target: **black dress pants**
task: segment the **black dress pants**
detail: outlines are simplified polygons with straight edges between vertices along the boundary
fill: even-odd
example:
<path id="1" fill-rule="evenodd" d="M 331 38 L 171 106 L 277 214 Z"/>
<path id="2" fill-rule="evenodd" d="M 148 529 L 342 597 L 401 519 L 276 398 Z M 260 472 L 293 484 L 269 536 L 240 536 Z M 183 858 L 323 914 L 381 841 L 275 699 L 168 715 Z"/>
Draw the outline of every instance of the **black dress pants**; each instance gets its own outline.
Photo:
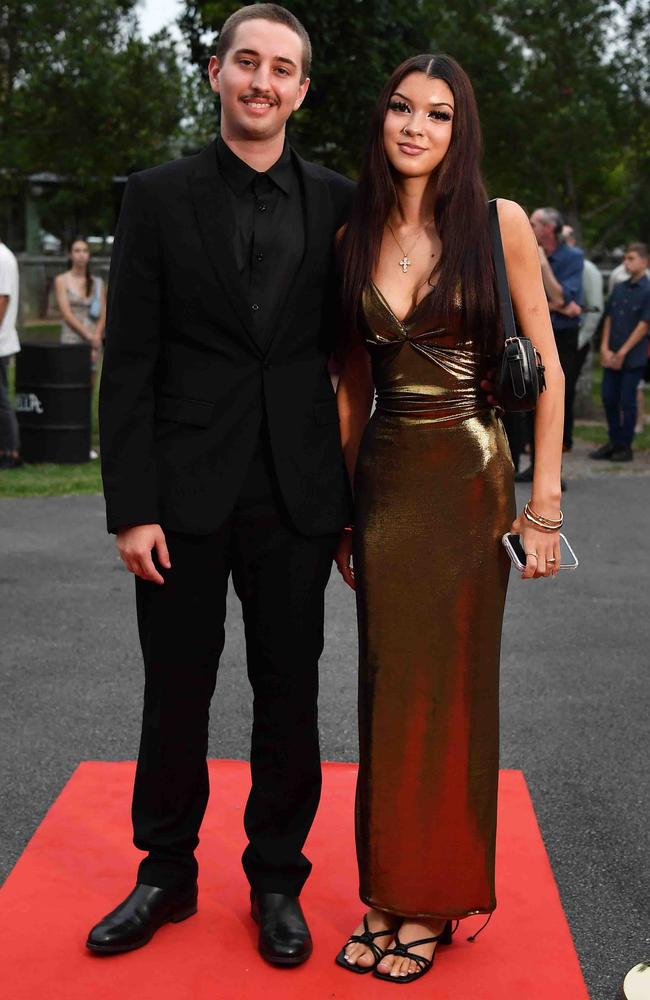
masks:
<path id="1" fill-rule="evenodd" d="M 560 362 L 565 378 L 565 403 L 563 441 L 565 447 L 570 448 L 572 444 L 574 418 L 573 414 L 574 402 L 579 371 L 578 328 L 573 329 L 555 331 L 555 339 Z"/>
<path id="2" fill-rule="evenodd" d="M 323 646 L 324 591 L 330 574 L 337 536 L 303 537 L 292 528 L 277 487 L 266 443 L 262 439 L 233 513 L 214 534 L 199 537 L 166 531 L 171 563 L 162 586 L 136 578 L 137 615 L 145 668 L 145 691 L 142 734 L 132 808 L 135 846 L 149 853 L 139 867 L 138 882 L 164 887 L 180 887 L 196 879 L 198 868 L 194 854 L 209 792 L 206 760 L 210 704 L 223 645 L 227 586 L 230 573 L 243 610 L 248 674 L 254 697 L 254 716 L 250 756 L 252 785 L 243 820 L 249 842 L 241 860 L 250 883 L 256 890 L 298 895 L 312 867 L 302 850 L 320 799 L 321 777 L 317 716 L 318 662 Z"/>

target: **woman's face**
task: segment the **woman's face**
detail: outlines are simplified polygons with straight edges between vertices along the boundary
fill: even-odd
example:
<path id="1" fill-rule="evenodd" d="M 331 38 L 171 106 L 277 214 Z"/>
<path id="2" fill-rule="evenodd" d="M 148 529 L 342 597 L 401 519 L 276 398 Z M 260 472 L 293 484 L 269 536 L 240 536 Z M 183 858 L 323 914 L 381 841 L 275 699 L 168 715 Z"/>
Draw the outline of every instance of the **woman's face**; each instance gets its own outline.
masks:
<path id="1" fill-rule="evenodd" d="M 453 92 L 445 82 L 416 71 L 405 76 L 391 96 L 384 123 L 384 145 L 388 159 L 397 172 L 406 177 L 428 176 L 439 166 L 448 150 L 452 135 L 454 108 Z"/>
<path id="2" fill-rule="evenodd" d="M 77 240 L 72 245 L 70 251 L 70 260 L 72 265 L 76 264 L 80 266 L 84 266 L 88 263 L 89 257 L 89 245 L 82 240 Z"/>

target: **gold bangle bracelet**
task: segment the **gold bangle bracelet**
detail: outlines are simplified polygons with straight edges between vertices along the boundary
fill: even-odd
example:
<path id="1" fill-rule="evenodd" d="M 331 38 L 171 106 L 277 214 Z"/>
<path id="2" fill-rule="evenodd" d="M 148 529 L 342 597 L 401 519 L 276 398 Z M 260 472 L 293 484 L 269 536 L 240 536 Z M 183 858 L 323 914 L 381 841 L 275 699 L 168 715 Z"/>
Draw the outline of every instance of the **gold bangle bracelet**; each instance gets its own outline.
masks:
<path id="1" fill-rule="evenodd" d="M 562 512 L 560 512 L 560 517 L 556 519 L 552 518 L 548 518 L 534 510 L 529 502 L 527 502 L 524 509 L 524 513 L 532 519 L 541 524 L 549 528 L 558 529 L 562 527 L 564 519 Z"/>
<path id="2" fill-rule="evenodd" d="M 531 501 L 526 502 L 526 508 L 528 509 L 532 516 L 536 517 L 540 520 L 546 522 L 550 524 L 558 524 L 563 522 L 564 516 L 561 510 L 558 518 L 550 518 L 543 515 L 533 509 Z"/>
<path id="3" fill-rule="evenodd" d="M 541 522 L 534 517 L 525 509 L 524 511 L 524 515 L 527 521 L 539 529 L 548 533 L 560 531 L 561 525 L 554 526 L 550 526 Z"/>

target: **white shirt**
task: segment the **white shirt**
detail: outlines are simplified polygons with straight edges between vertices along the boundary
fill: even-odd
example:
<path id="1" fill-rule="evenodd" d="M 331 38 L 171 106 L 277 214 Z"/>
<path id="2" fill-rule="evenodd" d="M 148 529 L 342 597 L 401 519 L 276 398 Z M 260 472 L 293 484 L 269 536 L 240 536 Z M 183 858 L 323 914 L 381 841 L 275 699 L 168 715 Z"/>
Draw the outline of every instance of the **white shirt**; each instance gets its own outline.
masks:
<path id="1" fill-rule="evenodd" d="M 578 347 L 581 348 L 591 341 L 603 314 L 604 302 L 603 278 L 601 273 L 594 263 L 585 258 L 583 274 L 583 289 L 584 309 L 595 310 L 598 312 L 591 311 L 582 313 L 581 323 L 579 333 Z"/>
<path id="2" fill-rule="evenodd" d="M 19 283 L 18 265 L 15 256 L 4 243 L 0 242 L 0 296 L 10 296 L 3 319 L 0 325 L 0 357 L 16 354 L 20 350 L 20 346 L 16 326 L 16 321 L 18 305 Z"/>

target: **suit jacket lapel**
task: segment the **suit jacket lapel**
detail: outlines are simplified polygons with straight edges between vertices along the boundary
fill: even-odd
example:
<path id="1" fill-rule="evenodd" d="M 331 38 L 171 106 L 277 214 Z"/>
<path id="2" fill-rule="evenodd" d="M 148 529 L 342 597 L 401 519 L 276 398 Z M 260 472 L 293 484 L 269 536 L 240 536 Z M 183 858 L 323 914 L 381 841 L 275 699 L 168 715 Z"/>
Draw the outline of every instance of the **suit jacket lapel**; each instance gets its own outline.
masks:
<path id="1" fill-rule="evenodd" d="M 235 264 L 233 251 L 229 235 L 232 225 L 227 202 L 223 192 L 223 181 L 217 166 L 216 145 L 214 141 L 197 157 L 197 168 L 190 180 L 190 191 L 197 225 L 201 233 L 208 258 L 223 290 L 256 352 L 263 354 L 254 334 L 246 299 L 240 276 Z"/>
<path id="2" fill-rule="evenodd" d="M 269 354 L 280 339 L 287 325 L 291 322 L 298 299 L 305 283 L 310 277 L 319 257 L 331 248 L 323 248 L 323 240 L 328 238 L 323 232 L 327 233 L 325 223 L 329 216 L 330 196 L 328 188 L 313 170 L 311 164 L 305 161 L 294 152 L 294 160 L 302 189 L 305 220 L 305 249 L 289 293 L 283 305 L 270 338 L 265 346 L 265 354 Z"/>

